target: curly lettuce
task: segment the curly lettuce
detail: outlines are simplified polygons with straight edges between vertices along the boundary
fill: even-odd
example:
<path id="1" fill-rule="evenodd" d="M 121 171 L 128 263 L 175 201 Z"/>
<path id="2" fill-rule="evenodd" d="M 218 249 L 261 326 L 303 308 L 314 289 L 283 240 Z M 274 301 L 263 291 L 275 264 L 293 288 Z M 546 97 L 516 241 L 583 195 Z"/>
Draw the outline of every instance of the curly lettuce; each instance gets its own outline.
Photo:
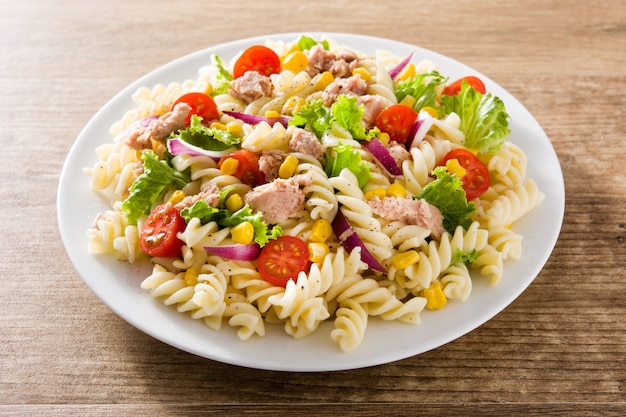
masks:
<path id="1" fill-rule="evenodd" d="M 440 113 L 445 114 L 455 113 L 461 118 L 460 129 L 465 135 L 464 146 L 480 153 L 490 153 L 497 152 L 510 133 L 508 122 L 509 116 L 501 99 L 489 93 L 483 95 L 470 86 L 467 82 L 463 80 L 460 92 L 453 96 L 444 95 L 440 97 Z"/>
<path id="2" fill-rule="evenodd" d="M 453 234 L 456 229 L 459 225 L 467 230 L 472 223 L 472 219 L 468 217 L 476 211 L 476 207 L 475 203 L 467 201 L 466 194 L 462 187 L 462 182 L 457 176 L 449 173 L 445 167 L 441 166 L 434 169 L 433 173 L 437 178 L 428 184 L 415 198 L 421 198 L 438 208 L 444 218 L 443 225 L 448 233 Z"/>
<path id="3" fill-rule="evenodd" d="M 417 111 L 425 107 L 435 107 L 437 94 L 435 88 L 439 85 L 445 83 L 449 78 L 442 75 L 437 71 L 430 71 L 432 72 L 418 74 L 408 79 L 395 84 L 394 91 L 399 103 L 408 96 L 412 97 L 415 101 L 413 108 Z"/>
<path id="4" fill-rule="evenodd" d="M 241 143 L 242 138 L 227 131 L 221 129 L 208 127 L 202 124 L 202 118 L 196 115 L 192 115 L 189 126 L 174 133 L 171 135 L 179 138 L 188 143 L 207 150 L 216 151 L 221 151 Z"/>

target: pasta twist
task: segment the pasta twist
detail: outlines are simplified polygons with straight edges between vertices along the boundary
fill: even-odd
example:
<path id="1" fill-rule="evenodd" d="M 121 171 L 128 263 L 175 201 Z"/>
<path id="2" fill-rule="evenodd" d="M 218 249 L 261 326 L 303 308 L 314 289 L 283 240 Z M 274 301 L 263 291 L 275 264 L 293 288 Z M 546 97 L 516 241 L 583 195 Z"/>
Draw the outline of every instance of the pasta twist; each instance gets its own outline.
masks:
<path id="1" fill-rule="evenodd" d="M 243 125 L 245 136 L 244 140 L 240 146 L 245 149 L 258 153 L 265 151 L 278 150 L 287 151 L 290 134 L 288 136 L 287 130 L 282 124 L 276 123 L 271 127 L 267 122 L 263 121 L 254 126 L 246 124 Z"/>
<path id="2" fill-rule="evenodd" d="M 142 253 L 139 243 L 139 230 L 138 226 L 129 224 L 121 208 L 121 203 L 116 203 L 112 210 L 107 210 L 96 218 L 94 225 L 86 232 L 89 240 L 88 249 L 93 253 L 115 253 L 118 259 L 133 263 Z"/>
<path id="3" fill-rule="evenodd" d="M 335 218 L 338 209 L 338 205 L 333 187 L 320 163 L 313 156 L 302 154 L 297 154 L 299 162 L 295 170 L 295 174 L 303 174 L 308 173 L 312 175 L 312 181 L 310 185 L 305 185 L 302 189 L 305 195 L 305 207 L 310 212 L 310 216 L 312 220 L 324 219 L 330 222 Z"/>
<path id="4" fill-rule="evenodd" d="M 346 299 L 337 311 L 334 323 L 335 328 L 331 332 L 331 339 L 338 344 L 342 351 L 347 352 L 355 350 L 362 342 L 368 322 L 368 313 L 363 305 L 351 299 Z"/>
<path id="5" fill-rule="evenodd" d="M 535 181 L 531 179 L 527 179 L 522 183 L 517 184 L 511 189 L 506 190 L 490 203 L 486 203 L 483 199 L 477 206 L 477 214 L 482 224 L 486 224 L 489 229 L 505 226 L 519 219 L 525 214 L 541 203 L 545 196 L 539 191 Z"/>

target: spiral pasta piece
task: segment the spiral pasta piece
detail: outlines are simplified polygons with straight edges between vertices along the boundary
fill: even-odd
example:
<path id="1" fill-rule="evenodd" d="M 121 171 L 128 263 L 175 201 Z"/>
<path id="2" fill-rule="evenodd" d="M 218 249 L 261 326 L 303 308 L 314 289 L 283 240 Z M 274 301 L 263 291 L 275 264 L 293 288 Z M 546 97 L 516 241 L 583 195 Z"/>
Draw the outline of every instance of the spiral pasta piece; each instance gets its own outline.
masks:
<path id="1" fill-rule="evenodd" d="M 341 305 L 337 311 L 334 323 L 335 328 L 331 332 L 331 339 L 338 344 L 341 350 L 345 352 L 349 352 L 355 350 L 362 342 L 368 322 L 368 313 L 363 305 L 351 299 L 346 299 Z"/>

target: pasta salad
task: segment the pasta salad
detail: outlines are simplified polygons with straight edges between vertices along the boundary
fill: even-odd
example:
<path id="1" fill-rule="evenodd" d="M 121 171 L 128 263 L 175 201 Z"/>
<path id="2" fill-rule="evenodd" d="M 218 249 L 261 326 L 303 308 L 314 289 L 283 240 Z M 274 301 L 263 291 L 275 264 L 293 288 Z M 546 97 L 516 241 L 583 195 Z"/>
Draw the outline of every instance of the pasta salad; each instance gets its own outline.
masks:
<path id="1" fill-rule="evenodd" d="M 107 253 L 129 263 L 150 259 L 152 271 L 140 285 L 154 297 L 216 330 L 227 324 L 236 328 L 239 339 L 264 336 L 267 325 L 279 325 L 295 339 L 310 335 L 325 321 L 334 322 L 330 337 L 345 352 L 359 347 L 371 317 L 418 325 L 423 309 L 437 310 L 470 297 L 473 279 L 486 279 L 495 286 L 503 276 L 503 261 L 521 258 L 521 236 L 511 229 L 512 224 L 542 202 L 544 196 L 533 179 L 526 177 L 526 156 L 519 147 L 507 140 L 510 132 L 505 104 L 488 90 L 479 78 L 469 75 L 455 81 L 440 73 L 435 63 L 378 49 L 373 55 L 334 42 L 303 35 L 290 42 L 268 40 L 262 45 L 253 45 L 232 57 L 213 55 L 195 79 L 138 89 L 132 98 L 137 105 L 111 127 L 112 141 L 96 149 L 99 162 L 85 170 L 91 179 L 91 188 L 110 201 L 110 209 L 98 214 L 87 234 L 91 253 Z"/>

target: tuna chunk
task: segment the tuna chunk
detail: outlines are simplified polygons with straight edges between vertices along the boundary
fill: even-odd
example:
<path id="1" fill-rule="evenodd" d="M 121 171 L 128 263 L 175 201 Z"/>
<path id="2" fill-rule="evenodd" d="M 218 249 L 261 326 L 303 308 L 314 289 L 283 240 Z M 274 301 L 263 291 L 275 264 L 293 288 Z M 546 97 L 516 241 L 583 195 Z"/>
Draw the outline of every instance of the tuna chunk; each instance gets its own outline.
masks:
<path id="1" fill-rule="evenodd" d="M 356 75 L 345 78 L 341 78 L 334 81 L 327 86 L 322 95 L 323 104 L 328 107 L 334 103 L 339 95 L 361 96 L 365 94 L 368 86 L 366 81 L 362 79 L 360 75 Z"/>
<path id="2" fill-rule="evenodd" d="M 169 137 L 171 133 L 186 127 L 186 119 L 192 109 L 187 103 L 181 102 L 176 105 L 172 110 L 153 120 L 147 125 L 140 123 L 135 124 L 126 131 L 121 138 L 124 143 L 130 147 L 138 150 L 152 148 L 152 140 L 163 142 Z"/>
<path id="3" fill-rule="evenodd" d="M 324 147 L 315 134 L 307 130 L 300 128 L 296 128 L 289 142 L 289 150 L 292 152 L 298 152 L 313 156 L 318 160 L 322 158 L 324 153 Z"/>
<path id="4" fill-rule="evenodd" d="M 299 187 L 312 183 L 312 177 L 306 174 L 302 174 L 286 179 L 277 179 L 269 183 L 263 184 L 254 188 L 244 196 L 244 202 L 248 204 L 253 210 L 261 212 L 265 221 L 270 224 L 280 223 L 290 218 L 296 217 L 300 213 L 304 206 L 305 194 Z"/>
<path id="5" fill-rule="evenodd" d="M 187 207 L 190 207 L 198 201 L 202 199 L 206 201 L 208 205 L 215 208 L 219 208 L 221 203 L 220 199 L 219 190 L 218 186 L 214 184 L 210 184 L 201 190 L 198 194 L 187 196 L 182 200 L 174 206 L 179 211 Z"/>
<path id="6" fill-rule="evenodd" d="M 394 197 L 385 197 L 382 199 L 375 197 L 367 201 L 375 214 L 389 221 L 401 221 L 407 224 L 417 225 L 430 231 L 433 238 L 439 239 L 445 230 L 443 226 L 443 217 L 440 211 L 434 206 L 422 199 L 417 200 L 410 197 L 406 198 Z"/>
<path id="7" fill-rule="evenodd" d="M 259 167 L 260 171 L 264 174 L 266 181 L 270 182 L 277 178 L 280 166 L 286 157 L 288 155 L 284 152 L 279 150 L 271 150 L 267 151 L 264 151 L 259 158 Z"/>
<path id="8" fill-rule="evenodd" d="M 307 67 L 307 71 L 312 77 L 319 73 L 327 71 L 331 72 L 336 78 L 343 78 L 349 76 L 354 68 L 356 68 L 359 64 L 358 56 L 352 51 L 346 50 L 342 50 L 335 52 L 327 51 L 320 45 L 316 45 L 311 48 L 308 54 L 309 66 Z"/>
<path id="9" fill-rule="evenodd" d="M 367 129 L 371 129 L 375 124 L 376 119 L 382 110 L 386 107 L 392 104 L 389 100 L 381 96 L 377 95 L 372 95 L 366 94 L 358 97 L 358 104 L 363 104 L 364 108 L 364 113 L 362 118 L 362 122 Z"/>
<path id="10" fill-rule="evenodd" d="M 270 78 L 255 71 L 247 71 L 244 75 L 232 81 L 229 92 L 234 98 L 250 103 L 258 99 L 271 96 L 273 90 L 273 86 Z"/>

